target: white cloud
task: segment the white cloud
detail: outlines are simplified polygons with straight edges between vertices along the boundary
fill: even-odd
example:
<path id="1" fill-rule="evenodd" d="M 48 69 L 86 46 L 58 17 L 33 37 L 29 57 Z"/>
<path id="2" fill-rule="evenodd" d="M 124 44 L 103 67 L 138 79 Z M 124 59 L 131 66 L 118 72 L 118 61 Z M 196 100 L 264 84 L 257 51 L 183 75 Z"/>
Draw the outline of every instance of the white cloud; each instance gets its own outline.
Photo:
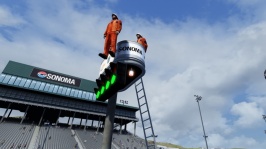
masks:
<path id="1" fill-rule="evenodd" d="M 266 17 L 265 12 L 266 5 L 266 1 L 264 0 L 228 0 L 228 2 L 233 4 L 239 8 L 242 11 L 243 15 L 244 18 L 249 20 L 250 21 L 254 21 L 259 22 L 261 19 L 265 19 Z"/>
<path id="2" fill-rule="evenodd" d="M 256 127 L 259 121 L 261 121 L 261 117 L 264 112 L 263 109 L 258 107 L 257 103 L 253 102 L 249 103 L 245 102 L 241 102 L 241 103 L 236 104 L 232 107 L 231 112 L 236 115 L 240 117 L 235 121 L 235 125 L 242 127 Z"/>
<path id="3" fill-rule="evenodd" d="M 251 94 L 255 93 L 248 88 L 261 83 L 262 76 L 260 72 L 261 68 L 266 62 L 266 56 L 264 51 L 265 43 L 265 23 L 263 22 L 239 29 L 235 32 L 229 33 L 227 28 L 219 27 L 213 27 L 199 23 L 193 25 L 188 22 L 181 26 L 176 30 L 168 26 L 169 27 L 159 26 L 164 29 L 150 28 L 149 30 L 155 29 L 146 34 L 154 38 L 146 38 L 153 40 L 153 45 L 149 47 L 147 55 L 150 62 L 148 62 L 148 70 L 145 79 L 148 83 L 147 92 L 149 96 L 152 111 L 155 124 L 160 123 L 164 123 L 164 127 L 173 129 L 178 136 L 174 140 L 180 140 L 185 137 L 196 133 L 199 137 L 203 136 L 196 104 L 193 97 L 194 94 L 198 94 L 204 97 L 201 103 L 203 116 L 207 132 L 216 132 L 222 134 L 226 134 L 237 133 L 237 128 L 231 128 L 229 121 L 234 121 L 223 116 L 234 104 L 233 98 L 237 98 L 239 92 Z M 244 117 L 252 123 L 245 124 L 250 126 L 261 119 L 261 108 L 252 115 L 253 117 L 256 113 L 255 119 L 248 117 Z M 155 129 L 160 130 L 159 125 L 155 125 Z M 164 136 L 169 136 L 170 130 Z"/>
<path id="4" fill-rule="evenodd" d="M 14 14 L 6 7 L 0 6 L 0 27 L 3 26 L 16 26 L 21 24 L 24 23 L 24 20 Z"/>
<path id="5" fill-rule="evenodd" d="M 239 136 L 228 139 L 227 139 L 219 134 L 211 134 L 209 137 L 208 142 L 210 147 L 214 147 L 227 148 L 250 148 L 263 149 L 262 145 L 261 147 L 257 145 L 258 143 L 255 139 L 244 136 Z"/>
<path id="6" fill-rule="evenodd" d="M 265 3 L 265 1 L 263 0 L 228 0 L 235 3 L 239 5 L 248 7 L 249 6 L 253 6 L 257 7 L 261 4 Z"/>
<path id="7" fill-rule="evenodd" d="M 123 29 L 118 39 L 136 40 L 135 33 L 140 31 L 148 41 L 149 46 L 146 58 L 146 65 L 147 73 L 143 78 L 154 127 L 159 140 L 171 141 L 189 146 L 192 144 L 201 145 L 203 140 L 203 135 L 197 104 L 193 95 L 197 94 L 203 97 L 200 104 L 206 131 L 212 146 L 222 146 L 221 142 L 228 143 L 233 147 L 243 144 L 249 146 L 260 143 L 251 137 L 242 136 L 237 125 L 247 127 L 261 120 L 262 106 L 256 103 L 263 100 L 255 99 L 251 102 L 245 102 L 250 99 L 263 94 L 266 87 L 262 73 L 265 69 L 266 55 L 265 49 L 266 45 L 266 24 L 263 20 L 258 23 L 231 29 L 229 25 L 218 24 L 208 25 L 200 20 L 190 19 L 184 22 L 178 22 L 167 24 L 160 20 L 148 20 L 121 14 L 119 17 L 123 20 Z M 1 53 L 0 60 L 0 70 L 4 67 L 8 60 L 12 60 L 64 73 L 92 80 L 97 79 L 101 59 L 96 55 L 103 50 L 103 33 L 107 24 L 110 20 L 111 11 L 108 7 L 100 8 L 89 2 L 86 10 L 77 9 L 75 5 L 83 5 L 83 2 L 62 1 L 45 1 L 39 2 L 32 0 L 28 2 L 27 18 L 18 17 L 17 20 L 26 20 L 27 24 L 11 34 L 13 41 L 0 36 Z M 118 99 L 124 99 L 129 101 L 130 105 L 137 105 L 136 97 L 133 86 L 127 91 L 118 95 Z M 235 104 L 234 99 L 239 99 L 239 93 L 247 95 L 239 100 L 243 101 Z M 230 118 L 232 113 L 240 117 L 236 121 Z M 142 135 L 142 128 L 139 122 L 138 127 L 138 134 Z M 251 111 L 245 115 L 244 109 Z M 6 22 L 13 22 L 11 18 Z M 259 129 L 264 129 L 259 125 Z"/>
<path id="8" fill-rule="evenodd" d="M 250 101 L 253 102 L 257 103 L 260 108 L 266 109 L 266 105 L 265 101 L 266 99 L 265 95 L 261 95 L 263 96 L 253 96 L 249 97 Z M 265 90 L 264 88 L 262 92 Z"/>

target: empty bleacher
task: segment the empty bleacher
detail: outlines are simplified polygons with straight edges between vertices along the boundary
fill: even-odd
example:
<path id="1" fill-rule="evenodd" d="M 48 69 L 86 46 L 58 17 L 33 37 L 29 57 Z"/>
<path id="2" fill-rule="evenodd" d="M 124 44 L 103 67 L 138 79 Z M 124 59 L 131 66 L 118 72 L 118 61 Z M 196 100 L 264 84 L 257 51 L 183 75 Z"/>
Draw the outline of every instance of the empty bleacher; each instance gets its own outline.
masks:
<path id="1" fill-rule="evenodd" d="M 28 149 L 30 143 L 34 143 L 34 149 L 78 149 L 78 144 L 75 139 L 75 135 L 81 144 L 83 149 L 101 149 L 102 145 L 103 137 L 103 129 L 99 129 L 99 131 L 97 134 L 97 128 L 91 127 L 87 127 L 86 130 L 79 128 L 70 129 L 69 127 L 49 126 L 45 126 L 37 127 L 33 124 L 27 123 L 29 124 L 20 124 L 17 122 L 4 122 L 0 124 L 0 149 Z M 120 132 L 116 130 L 113 132 L 112 149 L 145 149 L 146 147 L 145 143 L 143 139 L 132 134 L 126 131 Z M 39 128 L 38 134 L 35 139 L 32 139 L 35 128 Z"/>
<path id="2" fill-rule="evenodd" d="M 28 148 L 28 146 L 31 140 L 35 127 L 36 126 L 28 124 L 22 125 L 15 123 L 5 122 L 0 124 L 0 148 L 3 149 L 19 148 L 24 149 Z"/>
<path id="3" fill-rule="evenodd" d="M 44 146 L 44 148 L 42 149 L 74 149 L 77 143 L 74 138 L 74 136 L 69 128 L 64 128 L 49 126 L 42 126 L 40 130 L 37 141 L 36 143 L 38 147 L 37 148 Z"/>
<path id="4" fill-rule="evenodd" d="M 126 131 L 122 131 L 121 135 L 118 131 L 114 131 L 113 136 L 113 143 L 115 143 L 119 148 L 124 149 L 146 149 L 146 144 L 145 146 L 144 140 Z"/>
<path id="5" fill-rule="evenodd" d="M 76 129 L 75 131 L 77 136 L 81 139 L 81 143 L 82 141 L 84 145 L 87 149 L 101 149 L 102 144 L 103 136 L 101 133 L 97 133 L 96 130 L 91 129 L 84 131 L 85 130 Z"/>

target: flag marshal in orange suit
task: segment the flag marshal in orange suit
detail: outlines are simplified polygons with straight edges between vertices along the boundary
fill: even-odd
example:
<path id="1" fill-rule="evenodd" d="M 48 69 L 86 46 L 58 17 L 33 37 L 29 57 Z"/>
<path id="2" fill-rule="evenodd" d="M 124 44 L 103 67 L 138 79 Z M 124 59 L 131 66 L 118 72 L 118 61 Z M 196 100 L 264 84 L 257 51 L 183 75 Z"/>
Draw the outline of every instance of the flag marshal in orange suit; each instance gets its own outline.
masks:
<path id="1" fill-rule="evenodd" d="M 104 49 L 103 53 L 99 53 L 99 56 L 105 59 L 107 58 L 108 54 L 108 53 L 113 57 L 115 57 L 116 48 L 117 38 L 122 29 L 122 21 L 118 19 L 117 15 L 113 13 L 111 22 L 107 25 L 106 31 L 104 33 L 105 42 L 104 45 Z"/>
<path id="2" fill-rule="evenodd" d="M 137 42 L 143 46 L 145 50 L 146 53 L 148 46 L 146 39 L 143 37 L 142 36 L 142 35 L 139 33 L 136 34 L 137 38 Z"/>

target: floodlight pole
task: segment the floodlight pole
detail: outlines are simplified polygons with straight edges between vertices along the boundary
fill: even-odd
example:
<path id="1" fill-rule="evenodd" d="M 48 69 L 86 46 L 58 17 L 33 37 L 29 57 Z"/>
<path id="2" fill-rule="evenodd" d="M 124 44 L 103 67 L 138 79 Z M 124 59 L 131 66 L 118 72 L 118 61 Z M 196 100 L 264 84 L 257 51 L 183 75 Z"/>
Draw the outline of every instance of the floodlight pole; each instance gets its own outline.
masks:
<path id="1" fill-rule="evenodd" d="M 199 102 L 202 98 L 201 96 L 195 95 L 194 96 L 196 97 L 196 101 L 197 101 L 200 115 L 202 125 L 203 129 L 204 136 L 203 136 L 205 139 L 207 149 L 208 149 L 207 139 L 208 135 L 207 137 L 206 135 L 203 122 L 201 111 L 200 107 Z"/>
<path id="2" fill-rule="evenodd" d="M 266 115 L 262 115 L 264 120 L 265 120 L 266 123 Z"/>
<path id="3" fill-rule="evenodd" d="M 266 115 L 262 115 L 264 120 L 265 120 L 266 123 Z M 266 134 L 266 130 L 264 130 L 265 135 Z"/>
<path id="4" fill-rule="evenodd" d="M 266 78 L 266 71 L 265 69 L 264 74 L 265 80 Z"/>
<path id="5" fill-rule="evenodd" d="M 116 105 L 117 93 L 115 93 L 112 97 L 108 99 L 108 104 L 107 108 L 105 121 L 104 126 L 103 140 L 102 145 L 102 149 L 111 149 L 112 137 L 114 124 L 114 120 Z"/>

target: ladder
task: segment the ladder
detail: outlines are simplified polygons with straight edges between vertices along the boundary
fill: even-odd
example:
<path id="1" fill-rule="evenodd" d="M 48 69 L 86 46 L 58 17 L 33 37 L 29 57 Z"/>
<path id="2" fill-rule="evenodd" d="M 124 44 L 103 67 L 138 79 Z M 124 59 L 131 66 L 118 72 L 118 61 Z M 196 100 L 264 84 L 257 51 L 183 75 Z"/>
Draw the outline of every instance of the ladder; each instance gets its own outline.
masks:
<path id="1" fill-rule="evenodd" d="M 149 109 L 145 92 L 144 87 L 143 81 L 141 77 L 137 82 L 136 80 L 135 87 L 136 93 L 139 106 L 140 113 L 143 130 L 146 144 L 147 148 L 148 149 L 156 149 L 156 145 L 154 132 L 150 115 Z M 150 140 L 148 143 L 148 139 L 153 139 L 153 141 Z"/>

